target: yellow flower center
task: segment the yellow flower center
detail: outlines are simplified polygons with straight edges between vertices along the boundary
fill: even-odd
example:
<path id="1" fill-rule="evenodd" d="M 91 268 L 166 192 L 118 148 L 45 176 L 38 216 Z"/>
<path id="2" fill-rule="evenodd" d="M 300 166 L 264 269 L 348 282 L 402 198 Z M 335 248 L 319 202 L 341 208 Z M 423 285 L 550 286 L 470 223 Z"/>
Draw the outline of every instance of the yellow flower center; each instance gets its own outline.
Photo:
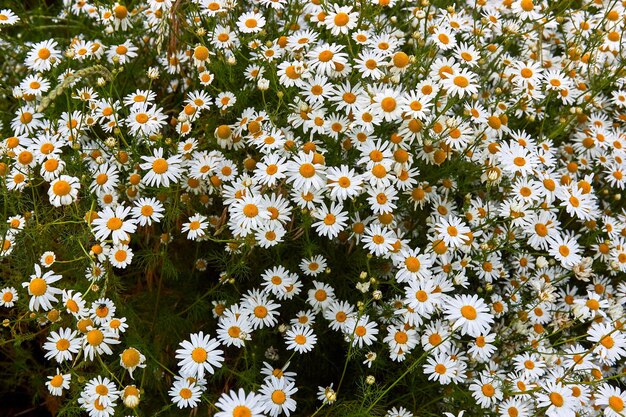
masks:
<path id="1" fill-rule="evenodd" d="M 286 396 L 283 390 L 276 390 L 272 393 L 271 397 L 272 401 L 276 404 L 281 404 L 285 403 L 286 399 Z"/>
<path id="2" fill-rule="evenodd" d="M 551 403 L 557 407 L 561 407 L 564 403 L 564 399 L 562 395 L 556 392 L 552 392 L 549 394 L 549 398 L 551 402 Z"/>
<path id="3" fill-rule="evenodd" d="M 180 397 L 184 399 L 188 399 L 191 398 L 192 394 L 192 392 L 190 389 L 186 388 L 182 388 L 179 393 Z"/>
<path id="4" fill-rule="evenodd" d="M 161 158 L 157 158 L 152 164 L 152 168 L 154 172 L 158 174 L 162 174 L 166 172 L 168 168 L 168 163 L 165 159 Z"/>
<path id="5" fill-rule="evenodd" d="M 122 223 L 123 224 L 121 219 L 116 217 L 111 217 L 107 222 L 107 228 L 113 231 L 118 230 L 122 227 Z"/>
<path id="6" fill-rule="evenodd" d="M 56 374 L 51 380 L 49 384 L 55 388 L 58 388 L 62 386 L 63 382 L 64 381 L 62 376 L 60 374 Z"/>
<path id="7" fill-rule="evenodd" d="M 46 292 L 47 288 L 47 284 L 45 280 L 41 278 L 36 278 L 32 279 L 29 285 L 29 289 L 30 293 L 34 296 L 41 296 Z"/>
<path id="8" fill-rule="evenodd" d="M 305 163 L 300 166 L 299 171 L 302 176 L 306 178 L 310 178 L 314 176 L 316 171 L 314 165 L 310 163 Z"/>
<path id="9" fill-rule="evenodd" d="M 57 350 L 62 351 L 64 351 L 68 349 L 70 345 L 70 342 L 66 339 L 60 339 L 56 342 L 56 346 Z"/>
<path id="10" fill-rule="evenodd" d="M 258 318 L 264 318 L 268 315 L 268 311 L 266 307 L 262 306 L 258 306 L 254 308 L 254 315 Z"/>
<path id="11" fill-rule="evenodd" d="M 238 405 L 240 406 L 236 406 L 233 410 L 233 417 L 249 417 L 253 416 L 251 411 L 248 407 L 243 405 Z"/>
<path id="12" fill-rule="evenodd" d="M 348 14 L 344 12 L 339 12 L 341 13 L 337 13 L 334 19 L 334 22 L 336 26 L 345 26 L 349 21 L 349 16 Z"/>
<path id="13" fill-rule="evenodd" d="M 126 367 L 134 367 L 138 365 L 140 361 L 140 356 L 139 351 L 133 348 L 129 348 L 125 350 L 124 350 L 122 354 L 121 359 L 123 363 Z"/>
<path id="14" fill-rule="evenodd" d="M 617 396 L 611 396 L 608 401 L 610 408 L 619 413 L 623 411 L 625 407 L 624 402 L 621 397 Z"/>
<path id="15" fill-rule="evenodd" d="M 466 305 L 461 308 L 461 314 L 465 319 L 472 320 L 476 319 L 477 315 L 477 311 L 474 307 L 469 305 Z"/>
<path id="16" fill-rule="evenodd" d="M 91 329 L 87 334 L 86 338 L 88 343 L 93 346 L 97 346 L 101 344 L 103 342 L 104 338 L 104 334 L 98 329 Z"/>
<path id="17" fill-rule="evenodd" d="M 58 196 L 64 196 L 69 194 L 71 190 L 71 186 L 70 185 L 67 181 L 63 180 L 58 180 L 53 186 L 53 193 Z"/>
<path id="18" fill-rule="evenodd" d="M 192 351 L 192 359 L 197 363 L 202 363 L 206 361 L 208 356 L 207 352 L 204 348 L 198 347 Z"/>

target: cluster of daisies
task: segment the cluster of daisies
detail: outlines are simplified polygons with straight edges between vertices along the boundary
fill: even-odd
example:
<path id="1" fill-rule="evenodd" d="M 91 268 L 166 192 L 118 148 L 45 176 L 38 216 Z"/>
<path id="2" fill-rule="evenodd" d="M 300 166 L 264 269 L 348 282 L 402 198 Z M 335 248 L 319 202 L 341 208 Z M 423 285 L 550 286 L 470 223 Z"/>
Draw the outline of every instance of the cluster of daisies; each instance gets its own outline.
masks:
<path id="1" fill-rule="evenodd" d="M 152 360 L 121 339 L 129 327 L 106 290 L 106 282 L 137 267 L 138 242 L 156 234 L 162 246 L 177 239 L 200 248 L 219 247 L 226 257 L 242 259 L 254 249 L 275 258 L 269 266 L 254 265 L 252 281 L 241 282 L 224 271 L 219 282 L 231 297 L 210 300 L 213 314 L 201 329 L 178 343 L 169 397 L 178 408 L 212 407 L 216 417 L 299 415 L 298 400 L 308 382 L 297 378 L 298 363 L 319 350 L 318 342 L 329 332 L 339 334 L 349 366 L 363 369 L 363 382 L 385 391 L 368 406 L 387 405 L 387 417 L 412 417 L 418 411 L 394 402 L 391 389 L 409 372 L 418 372 L 442 392 L 451 387 L 465 392 L 469 413 L 516 417 L 623 416 L 626 412 L 626 341 L 626 212 L 622 195 L 626 186 L 626 79 L 623 35 L 626 4 L 604 0 L 583 1 L 580 9 L 564 9 L 544 0 L 482 0 L 441 8 L 426 1 L 372 0 L 362 3 L 195 0 L 184 6 L 171 0 L 148 0 L 126 4 L 65 0 L 59 16 L 97 29 L 98 37 L 77 32 L 71 39 L 47 38 L 21 45 L 11 98 L 15 111 L 0 132 L 0 181 L 4 200 L 16 201 L 41 192 L 45 199 L 26 213 L 4 213 L 7 224 L 0 229 L 0 255 L 6 263 L 19 251 L 20 235 L 52 213 L 70 217 L 87 232 L 83 254 L 46 251 L 32 268 L 30 277 L 0 290 L 0 307 L 28 310 L 49 332 L 42 348 L 55 367 L 46 384 L 51 396 L 66 396 L 72 383 L 81 385 L 77 403 L 93 417 L 111 417 L 121 405 L 140 413 L 144 386 L 132 378 Z M 212 378 L 221 367 L 236 367 L 241 350 L 256 343 L 258 334 L 270 340 L 255 390 L 217 387 Z M 333 257 L 357 251 L 368 267 L 355 276 L 334 276 Z M 343 371 L 317 390 L 320 408 L 342 401 L 345 367 Z M 54 265 L 78 257 L 88 281 L 63 278 Z M 20 17 L 6 9 L 0 11 L 0 30 L 20 30 Z M 84 377 L 78 364 L 102 365 L 99 375 Z M 441 399 L 441 410 L 458 410 L 452 396 Z M 205 271 L 209 261 L 201 256 L 192 260 L 196 270 Z M 105 367 L 115 356 L 123 375 Z M 388 373 L 389 365 L 408 372 Z"/>

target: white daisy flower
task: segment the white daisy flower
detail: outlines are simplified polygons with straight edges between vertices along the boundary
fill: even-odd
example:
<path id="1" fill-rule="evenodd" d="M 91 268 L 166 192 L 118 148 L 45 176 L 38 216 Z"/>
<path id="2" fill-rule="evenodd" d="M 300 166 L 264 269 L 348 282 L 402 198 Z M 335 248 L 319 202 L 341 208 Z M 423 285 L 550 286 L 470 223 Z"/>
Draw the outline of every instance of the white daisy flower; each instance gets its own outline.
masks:
<path id="1" fill-rule="evenodd" d="M 261 403 L 264 403 L 264 412 L 268 413 L 270 417 L 277 417 L 283 413 L 288 416 L 296 410 L 296 402 L 292 397 L 299 389 L 295 387 L 295 383 L 284 378 L 278 378 L 272 375 L 270 378 L 265 380 L 259 391 Z"/>
<path id="2" fill-rule="evenodd" d="M 206 372 L 213 374 L 215 368 L 220 368 L 224 359 L 222 355 L 224 351 L 217 349 L 220 345 L 217 340 L 212 339 L 210 335 L 206 335 L 202 332 L 190 334 L 190 341 L 184 341 L 180 343 L 181 348 L 176 350 L 176 358 L 180 360 L 178 363 L 182 373 L 196 376 L 199 378 L 203 378 Z"/>
<path id="3" fill-rule="evenodd" d="M 0 306 L 9 308 L 14 306 L 16 301 L 19 299 L 16 289 L 13 287 L 5 287 L 0 290 Z"/>
<path id="4" fill-rule="evenodd" d="M 54 271 L 48 271 L 44 274 L 42 274 L 42 269 L 38 264 L 34 264 L 35 274 L 30 276 L 30 281 L 22 283 L 23 288 L 28 288 L 28 292 L 31 297 L 29 304 L 29 310 L 34 311 L 38 311 L 40 307 L 45 311 L 52 309 L 52 302 L 56 303 L 59 300 L 54 296 L 62 293 L 62 290 L 49 285 L 61 279 L 61 275 L 54 274 Z"/>
<path id="5" fill-rule="evenodd" d="M 313 331 L 312 327 L 300 325 L 295 325 L 285 333 L 285 342 L 286 340 L 288 350 L 293 350 L 299 353 L 305 353 L 312 350 L 317 341 L 317 338 Z"/>
<path id="6" fill-rule="evenodd" d="M 57 367 L 56 372 L 53 376 L 48 376 L 48 381 L 46 382 L 46 386 L 51 395 L 55 396 L 59 396 L 63 395 L 63 390 L 66 390 L 70 388 L 71 375 L 70 373 L 66 374 L 62 374 Z"/>
<path id="7" fill-rule="evenodd" d="M 158 148 L 153 151 L 153 156 L 143 156 L 140 158 L 146 162 L 140 164 L 140 168 L 144 170 L 148 170 L 148 173 L 144 176 L 143 181 L 147 186 L 169 187 L 171 182 L 176 183 L 182 177 L 182 158 L 178 155 L 174 155 L 168 158 L 163 158 L 164 148 Z"/>
<path id="8" fill-rule="evenodd" d="M 177 375 L 172 387 L 169 392 L 172 402 L 180 409 L 189 407 L 194 409 L 200 402 L 200 398 L 203 392 L 202 387 L 194 382 L 190 381 L 190 378 L 183 378 Z"/>
<path id="9" fill-rule="evenodd" d="M 227 393 L 223 393 L 215 405 L 220 411 L 215 414 L 214 417 L 232 417 L 236 416 L 255 417 L 265 417 L 264 412 L 264 405 L 260 398 L 257 394 L 253 393 L 246 394 L 244 390 L 240 388 L 236 393 L 233 389 Z"/>
<path id="10" fill-rule="evenodd" d="M 59 363 L 66 361 L 71 361 L 73 358 L 73 354 L 77 354 L 81 347 L 81 339 L 77 337 L 77 332 L 69 328 L 61 328 L 57 331 L 51 331 L 46 343 L 44 343 L 43 348 L 47 351 L 45 355 L 46 359 L 54 359 Z"/>
<path id="11" fill-rule="evenodd" d="M 130 240 L 130 235 L 136 231 L 136 220 L 132 218 L 126 218 L 130 213 L 132 207 L 127 207 L 122 204 L 118 206 L 114 210 L 109 207 L 105 207 L 102 211 L 98 212 L 98 217 L 92 221 L 92 229 L 95 236 L 98 240 L 102 241 L 111 237 L 114 243 L 119 244 L 120 242 Z"/>
<path id="12" fill-rule="evenodd" d="M 48 190 L 49 202 L 56 207 L 59 207 L 63 205 L 71 205 L 77 198 L 81 185 L 78 178 L 66 175 L 62 175 L 52 181 Z"/>

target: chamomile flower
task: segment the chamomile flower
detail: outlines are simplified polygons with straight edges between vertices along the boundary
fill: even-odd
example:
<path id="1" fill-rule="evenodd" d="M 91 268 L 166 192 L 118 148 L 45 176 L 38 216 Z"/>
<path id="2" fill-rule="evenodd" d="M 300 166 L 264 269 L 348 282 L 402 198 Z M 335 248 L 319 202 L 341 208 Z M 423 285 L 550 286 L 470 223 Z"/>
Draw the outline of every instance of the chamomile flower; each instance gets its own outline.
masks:
<path id="1" fill-rule="evenodd" d="M 286 172 L 288 173 L 287 180 L 288 182 L 293 183 L 293 187 L 304 192 L 321 189 L 324 185 L 325 175 L 325 167 L 317 162 L 314 157 L 314 153 L 305 153 L 301 151 L 292 160 L 287 163 Z"/>
<path id="2" fill-rule="evenodd" d="M 403 249 L 395 261 L 398 267 L 398 270 L 396 274 L 396 281 L 400 283 L 405 282 L 411 282 L 415 280 L 426 279 L 431 276 L 432 259 L 430 255 L 419 253 L 421 252 L 419 248 L 413 249 L 408 248 Z"/>
<path id="3" fill-rule="evenodd" d="M 122 269 L 126 268 L 132 261 L 134 254 L 131 248 L 126 244 L 120 243 L 113 246 L 109 253 L 108 260 L 114 267 Z"/>
<path id="4" fill-rule="evenodd" d="M 379 117 L 386 121 L 392 121 L 397 119 L 402 113 L 406 100 L 400 91 L 392 89 L 386 89 L 376 94 L 373 98 L 373 102 L 371 106 L 373 112 Z"/>
<path id="5" fill-rule="evenodd" d="M 215 97 L 215 103 L 220 109 L 220 110 L 224 111 L 231 107 L 235 104 L 237 100 L 235 95 L 232 92 L 227 91 L 221 92 Z"/>
<path id="6" fill-rule="evenodd" d="M 389 256 L 393 247 L 392 243 L 393 243 L 394 234 L 388 229 L 378 224 L 371 224 L 365 228 L 364 234 L 362 240 L 364 247 L 376 256 Z"/>
<path id="7" fill-rule="evenodd" d="M 274 153 L 267 155 L 265 155 L 261 161 L 256 164 L 253 178 L 263 185 L 266 185 L 272 187 L 276 186 L 278 182 L 286 177 L 285 170 L 286 172 L 286 158 Z"/>
<path id="8" fill-rule="evenodd" d="M 164 126 L 166 117 L 160 108 L 155 105 L 146 104 L 132 107 L 128 116 L 125 121 L 132 135 L 147 137 L 156 133 Z"/>
<path id="9" fill-rule="evenodd" d="M 113 191 L 118 184 L 119 178 L 119 174 L 118 170 L 115 166 L 105 163 L 100 165 L 97 169 L 93 174 L 93 180 L 90 186 L 90 191 L 98 193 L 99 192 L 108 192 Z"/>
<path id="10" fill-rule="evenodd" d="M 602 323 L 593 323 L 589 329 L 587 339 L 594 344 L 593 352 L 596 354 L 606 363 L 612 364 L 618 359 L 626 356 L 626 336 L 624 336 L 623 332 L 612 327 L 611 325 Z"/>
<path id="11" fill-rule="evenodd" d="M 272 301 L 267 294 L 257 290 L 253 290 L 246 294 L 242 299 L 242 311 L 249 316 L 249 319 L 253 329 L 258 329 L 272 326 L 276 324 L 279 313 L 278 309 L 280 305 Z"/>
<path id="12" fill-rule="evenodd" d="M 331 31 L 332 35 L 337 36 L 341 34 L 346 34 L 348 33 L 357 26 L 358 16 L 359 16 L 357 12 L 353 12 L 351 6 L 341 6 L 337 4 L 332 4 L 333 7 L 324 21 L 325 25 Z"/>
<path id="13" fill-rule="evenodd" d="M 394 187 L 386 187 L 379 185 L 372 187 L 368 187 L 367 192 L 368 196 L 367 201 L 375 214 L 381 214 L 392 213 L 397 207 L 395 203 L 398 199 L 397 192 Z"/>
<path id="14" fill-rule="evenodd" d="M 470 336 L 475 337 L 489 332 L 493 321 L 493 317 L 489 312 L 489 307 L 485 304 L 483 300 L 476 295 L 471 296 L 467 295 L 460 295 L 448 299 L 444 311 L 447 320 L 451 322 L 454 329 L 458 329 L 462 335 L 468 334 Z"/>
<path id="15" fill-rule="evenodd" d="M 275 295 L 278 295 L 284 292 L 286 286 L 293 284 L 293 280 L 289 271 L 282 266 L 277 266 L 266 270 L 261 276 L 261 278 L 263 281 L 262 285 L 264 286 L 265 291 L 269 292 Z"/>
<path id="16" fill-rule="evenodd" d="M 405 329 L 404 325 L 398 326 L 387 326 L 388 335 L 383 339 L 383 343 L 387 343 L 391 352 L 398 354 L 410 353 L 419 341 L 417 336 L 417 332 L 413 329 Z M 394 360 L 398 360 L 401 356 L 397 356 Z"/>
<path id="17" fill-rule="evenodd" d="M 410 280 L 408 285 L 405 289 L 405 302 L 412 311 L 424 319 L 428 319 L 437 308 L 441 305 L 442 295 L 437 289 L 437 284 L 432 280 L 423 280 Z"/>
<path id="18" fill-rule="evenodd" d="M 235 313 L 228 309 L 219 319 L 217 333 L 217 337 L 224 346 L 230 346 L 232 345 L 240 348 L 244 346 L 245 341 L 250 340 L 253 329 L 251 323 L 247 314 Z"/>
<path id="19" fill-rule="evenodd" d="M 134 202 L 134 206 L 131 210 L 131 214 L 137 221 L 140 226 L 150 226 L 154 223 L 159 223 L 164 216 L 163 212 L 165 209 L 162 203 L 155 198 L 143 197 L 138 199 Z"/>
<path id="20" fill-rule="evenodd" d="M 295 382 L 296 372 L 287 371 L 290 364 L 290 362 L 285 363 L 282 367 L 275 367 L 266 362 L 263 362 L 263 367 L 260 372 L 264 377 L 264 381 L 272 378 L 273 377 L 280 379 L 284 379 L 289 382 Z"/>
<path id="21" fill-rule="evenodd" d="M 0 26 L 5 26 L 3 25 L 9 26 L 13 25 L 19 21 L 20 19 L 12 10 L 8 9 L 1 9 L 0 12 Z"/>
<path id="22" fill-rule="evenodd" d="M 111 345 L 120 343 L 119 337 L 109 330 L 91 327 L 88 327 L 82 343 L 83 352 L 86 359 L 93 361 L 96 354 L 101 355 L 111 355 L 113 352 L 110 346 Z"/>
<path id="23" fill-rule="evenodd" d="M 99 403 L 104 406 L 114 403 L 119 397 L 120 392 L 118 390 L 114 382 L 105 377 L 98 376 L 90 380 L 83 389 L 82 395 L 93 400 L 98 400 Z"/>
<path id="24" fill-rule="evenodd" d="M 244 390 L 240 388 L 237 392 L 232 390 L 227 393 L 223 393 L 215 404 L 215 405 L 219 411 L 215 415 L 215 417 L 237 417 L 241 416 L 252 417 L 264 417 L 264 412 L 265 406 L 260 396 L 254 393 L 246 394 Z"/>
<path id="25" fill-rule="evenodd" d="M 63 205 L 69 205 L 76 201 L 81 185 L 78 178 L 66 175 L 62 175 L 50 182 L 50 186 L 48 189 L 49 202 L 56 207 L 59 207 Z"/>
<path id="26" fill-rule="evenodd" d="M 349 303 L 345 301 L 332 301 L 323 311 L 324 318 L 330 321 L 330 325 L 331 329 L 336 330 L 346 331 L 345 327 L 348 322 L 348 318 L 349 318 L 355 314 L 354 307 Z"/>
<path id="27" fill-rule="evenodd" d="M 294 326 L 286 332 L 284 337 L 287 345 L 287 350 L 293 350 L 298 353 L 306 353 L 312 350 L 317 341 L 317 337 L 314 333 L 312 327 L 301 325 L 299 324 Z"/>
<path id="28" fill-rule="evenodd" d="M 541 384 L 541 390 L 537 397 L 537 405 L 540 407 L 548 407 L 545 411 L 547 417 L 574 416 L 576 405 L 570 389 L 566 386 L 554 380 L 547 380 Z"/>
<path id="29" fill-rule="evenodd" d="M 146 358 L 142 353 L 133 347 L 129 347 L 123 351 L 120 355 L 120 366 L 127 370 L 128 370 L 130 376 L 134 379 L 133 374 L 134 370 L 138 368 L 145 368 L 146 364 L 145 363 Z"/>
<path id="30" fill-rule="evenodd" d="M 46 383 L 48 390 L 52 396 L 63 396 L 63 390 L 68 390 L 70 386 L 71 377 L 71 373 L 65 374 L 61 373 L 57 367 L 55 375 L 46 377 L 49 379 Z"/>
<path id="31" fill-rule="evenodd" d="M 353 346 L 357 346 L 360 348 L 372 345 L 377 340 L 376 335 L 380 332 L 375 321 L 370 321 L 369 315 L 363 315 L 359 317 L 349 317 L 344 327 L 344 336 L 347 341 L 351 342 Z"/>
<path id="32" fill-rule="evenodd" d="M 324 43 L 320 43 L 310 50 L 306 55 L 309 60 L 309 64 L 312 70 L 319 74 L 328 75 L 332 75 L 332 72 L 336 69 L 338 64 L 345 65 L 348 63 L 348 53 L 342 52 L 345 47 L 344 45 L 332 43 L 333 44 Z"/>
<path id="33" fill-rule="evenodd" d="M 447 90 L 448 94 L 462 98 L 465 96 L 474 94 L 478 92 L 478 86 L 476 83 L 476 77 L 474 73 L 466 69 L 461 69 L 461 70 L 443 79 L 442 84 L 443 88 Z"/>
<path id="34" fill-rule="evenodd" d="M 116 2 L 111 9 L 111 14 L 110 18 L 112 23 L 115 30 L 120 30 L 125 31 L 132 26 L 130 20 L 130 16 L 127 7 L 123 5 Z"/>
<path id="35" fill-rule="evenodd" d="M 88 310 L 85 309 L 85 302 L 80 292 L 75 292 L 72 290 L 67 291 L 63 289 L 62 296 L 62 302 L 67 312 L 77 318 L 84 316 L 88 314 Z"/>
<path id="36" fill-rule="evenodd" d="M 203 378 L 206 372 L 213 374 L 216 368 L 220 368 L 224 359 L 222 355 L 224 351 L 217 349 L 220 345 L 217 340 L 212 339 L 210 335 L 199 332 L 190 335 L 190 341 L 185 340 L 179 344 L 181 348 L 176 350 L 176 359 L 179 360 L 178 364 L 182 373 L 196 376 L 199 378 Z"/>
<path id="37" fill-rule="evenodd" d="M 488 408 L 503 398 L 502 385 L 500 381 L 490 375 L 481 374 L 479 378 L 475 378 L 473 383 L 469 386 L 472 396 L 482 408 Z"/>
<path id="38" fill-rule="evenodd" d="M 523 176 L 530 174 L 539 164 L 540 162 L 537 156 L 530 150 L 520 145 L 516 142 L 510 143 L 505 142 L 500 145 L 498 156 L 504 170 L 514 174 L 519 172 Z"/>
<path id="39" fill-rule="evenodd" d="M 559 261 L 565 268 L 570 268 L 579 263 L 582 258 L 580 254 L 580 246 L 578 243 L 576 237 L 558 234 L 549 240 L 549 254 Z"/>
<path id="40" fill-rule="evenodd" d="M 46 359 L 54 359 L 59 363 L 72 360 L 74 354 L 78 353 L 81 347 L 81 339 L 77 337 L 77 332 L 67 328 L 61 328 L 57 331 L 52 331 L 47 338 L 47 342 L 42 347 L 47 351 L 45 355 Z"/>
<path id="41" fill-rule="evenodd" d="M 356 197 L 362 192 L 363 188 L 362 186 L 363 182 L 361 175 L 357 174 L 354 170 L 345 165 L 342 165 L 338 167 L 329 167 L 327 171 L 328 188 L 330 189 L 330 195 L 332 199 L 340 201 Z"/>
<path id="42" fill-rule="evenodd" d="M 301 260 L 300 267 L 301 271 L 306 275 L 312 276 L 316 276 L 322 273 L 326 268 L 327 264 L 327 260 L 321 255 L 316 255 L 311 258 Z"/>
<path id="43" fill-rule="evenodd" d="M 278 378 L 272 375 L 264 383 L 259 390 L 260 400 L 264 405 L 264 412 L 268 413 L 270 417 L 276 417 L 284 413 L 287 417 L 296 410 L 296 402 L 293 398 L 293 396 L 299 389 L 295 387 L 295 383 L 284 378 Z"/>
<path id="44" fill-rule="evenodd" d="M 9 308 L 14 306 L 16 301 L 19 299 L 16 289 L 13 287 L 5 287 L 0 290 L 0 306 Z"/>
<path id="45" fill-rule="evenodd" d="M 113 416 L 115 403 L 111 402 L 107 403 L 106 405 L 101 403 L 98 397 L 93 398 L 91 397 L 83 391 L 78 399 L 78 403 L 82 409 L 83 409 L 92 417 L 109 417 Z"/>
<path id="46" fill-rule="evenodd" d="M 331 385 L 325 387 L 321 386 L 318 386 L 317 399 L 322 402 L 325 406 L 326 404 L 331 405 L 337 400 L 337 395 L 333 388 L 334 383 L 329 384 Z"/>
<path id="47" fill-rule="evenodd" d="M 323 311 L 328 305 L 334 301 L 335 294 L 334 290 L 330 285 L 314 280 L 313 283 L 314 287 L 308 291 L 308 295 L 307 302 L 317 311 L 321 310 Z"/>
<path id="48" fill-rule="evenodd" d="M 264 203 L 260 196 L 247 195 L 242 198 L 235 201 L 229 208 L 230 214 L 229 225 L 236 235 L 246 236 L 255 230 L 259 229 L 261 225 L 272 214 L 265 210 Z"/>
<path id="49" fill-rule="evenodd" d="M 608 417 L 621 417 L 624 413 L 626 401 L 626 392 L 622 391 L 618 388 L 605 383 L 601 385 L 596 395 L 595 404 L 601 406 L 605 406 L 604 411 L 604 415 Z"/>
<path id="50" fill-rule="evenodd" d="M 141 169 L 148 170 L 147 174 L 143 177 L 142 181 L 148 186 L 167 187 L 172 183 L 176 183 L 180 178 L 182 174 L 182 158 L 178 155 L 173 155 L 168 158 L 164 158 L 164 152 L 163 148 L 158 148 L 153 151 L 153 156 L 142 156 L 141 159 L 146 162 L 140 164 Z"/>
<path id="51" fill-rule="evenodd" d="M 102 211 L 98 212 L 98 217 L 92 220 L 91 224 L 94 235 L 97 239 L 103 241 L 110 237 L 116 245 L 121 242 L 130 240 L 130 235 L 136 231 L 136 219 L 126 217 L 130 214 L 132 208 L 119 205 L 114 210 L 109 207 L 105 207 Z"/>
<path id="52" fill-rule="evenodd" d="M 107 52 L 107 57 L 110 62 L 114 63 L 118 63 L 121 65 L 128 63 L 131 59 L 137 57 L 138 48 L 132 44 L 129 40 L 128 40 L 123 43 L 118 45 L 111 45 Z"/>
<path id="53" fill-rule="evenodd" d="M 237 27 L 241 33 L 255 33 L 261 31 L 265 25 L 266 21 L 263 15 L 259 13 L 247 12 L 240 15 L 237 21 Z"/>
<path id="54" fill-rule="evenodd" d="M 469 241 L 469 235 L 470 229 L 464 224 L 460 218 L 451 216 L 448 219 L 444 218 L 440 218 L 435 227 L 439 237 L 447 246 L 455 248 L 460 246 Z"/>
<path id="55" fill-rule="evenodd" d="M 104 298 L 100 298 L 92 303 L 92 306 L 90 311 L 90 315 L 92 319 L 96 325 L 101 325 L 105 323 L 112 318 L 116 310 L 115 304 L 109 299 Z"/>
<path id="56" fill-rule="evenodd" d="M 207 221 L 207 217 L 197 213 L 189 218 L 187 223 L 183 223 L 181 231 L 183 233 L 187 233 L 187 239 L 193 240 L 197 240 L 205 235 L 209 224 Z"/>
<path id="57" fill-rule="evenodd" d="M 54 40 L 50 39 L 39 42 L 32 45 L 26 57 L 25 64 L 28 68 L 34 71 L 47 71 L 61 62 L 61 54 L 59 49 L 57 49 L 58 43 Z"/>
<path id="58" fill-rule="evenodd" d="M 153 105 L 156 98 L 156 93 L 150 90 L 144 90 L 138 89 L 133 93 L 129 94 L 125 96 L 123 101 L 124 105 L 129 106 L 132 108 L 136 107 L 140 108 L 148 104 Z"/>
<path id="59" fill-rule="evenodd" d="M 45 311 L 52 309 L 52 302 L 58 302 L 56 295 L 63 293 L 61 289 L 53 287 L 50 285 L 60 280 L 63 276 L 55 274 L 53 271 L 47 271 L 44 275 L 41 268 L 38 264 L 34 264 L 35 274 L 31 275 L 29 282 L 23 282 L 22 285 L 24 288 L 28 288 L 28 293 L 31 297 L 29 303 L 29 310 L 34 311 L 39 311 L 40 307 Z"/>
<path id="60" fill-rule="evenodd" d="M 363 52 L 359 53 L 358 58 L 354 60 L 357 69 L 364 77 L 371 78 L 374 80 L 378 80 L 383 77 L 384 74 L 381 68 L 383 68 L 384 57 L 381 53 L 371 50 L 364 50 Z"/>
<path id="61" fill-rule="evenodd" d="M 36 96 L 40 96 L 44 93 L 48 91 L 50 87 L 50 82 L 44 78 L 38 75 L 29 75 L 24 79 L 20 85 L 20 87 L 26 94 L 30 94 Z"/>
<path id="62" fill-rule="evenodd" d="M 446 385 L 455 380 L 458 369 L 457 364 L 450 356 L 447 352 L 438 352 L 428 357 L 427 362 L 424 366 L 424 372 L 428 377 L 429 380 L 436 381 L 443 385 Z"/>
<path id="63" fill-rule="evenodd" d="M 200 402 L 200 398 L 203 392 L 202 387 L 189 379 L 190 378 L 184 378 L 177 376 L 172 387 L 169 392 L 172 401 L 177 407 L 181 409 L 189 407 L 194 409 Z"/>
<path id="64" fill-rule="evenodd" d="M 23 230 L 26 224 L 26 220 L 23 216 L 19 215 L 15 215 L 7 219 L 7 225 L 8 223 L 10 229 L 14 231 L 16 231 Z"/>
<path id="65" fill-rule="evenodd" d="M 330 207 L 323 205 L 317 210 L 315 210 L 312 214 L 314 218 L 319 220 L 311 225 L 322 236 L 326 236 L 331 239 L 337 236 L 346 227 L 348 218 L 347 214 L 343 210 L 343 205 L 338 203 L 332 203 Z"/>

